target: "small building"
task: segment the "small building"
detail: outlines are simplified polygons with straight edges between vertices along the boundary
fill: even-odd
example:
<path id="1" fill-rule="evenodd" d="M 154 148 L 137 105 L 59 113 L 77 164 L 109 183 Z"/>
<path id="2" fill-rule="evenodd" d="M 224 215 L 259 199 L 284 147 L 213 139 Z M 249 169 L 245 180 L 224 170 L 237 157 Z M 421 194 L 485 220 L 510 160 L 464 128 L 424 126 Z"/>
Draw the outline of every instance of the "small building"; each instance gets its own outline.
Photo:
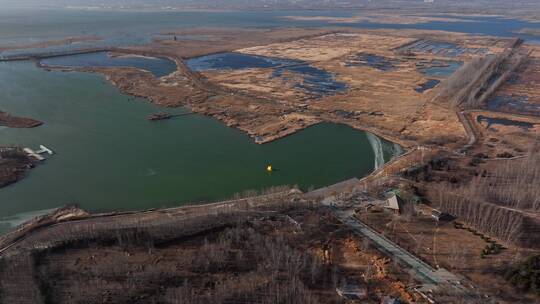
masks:
<path id="1" fill-rule="evenodd" d="M 386 201 L 384 207 L 384 208 L 393 212 L 397 214 L 400 214 L 402 210 L 404 203 L 402 199 L 397 195 L 396 194 L 392 194 Z"/>
<path id="2" fill-rule="evenodd" d="M 351 300 L 362 300 L 367 299 L 368 295 L 368 293 L 367 288 L 361 286 L 357 284 L 348 284 L 344 286 L 336 288 L 336 291 L 340 297 Z"/>
<path id="3" fill-rule="evenodd" d="M 443 221 L 450 221 L 454 219 L 450 214 L 446 213 L 436 209 L 433 209 L 431 212 L 431 216 L 435 219 L 440 222 Z"/>

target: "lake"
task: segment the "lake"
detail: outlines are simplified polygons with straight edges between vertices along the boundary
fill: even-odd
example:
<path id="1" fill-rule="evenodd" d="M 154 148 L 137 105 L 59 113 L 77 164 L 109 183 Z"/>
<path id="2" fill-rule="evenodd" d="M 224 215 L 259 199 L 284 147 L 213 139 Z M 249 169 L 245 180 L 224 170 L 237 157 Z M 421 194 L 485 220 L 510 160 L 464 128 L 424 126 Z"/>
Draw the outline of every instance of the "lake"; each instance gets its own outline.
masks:
<path id="1" fill-rule="evenodd" d="M 362 177 L 400 151 L 395 145 L 346 126 L 331 124 L 319 124 L 293 135 L 265 145 L 259 145 L 242 132 L 227 127 L 219 121 L 199 115 L 184 116 L 165 121 L 153 122 L 146 120 L 147 115 L 164 110 L 144 100 L 124 95 L 97 74 L 74 72 L 48 72 L 29 62 L 0 63 L 0 109 L 23 116 L 33 117 L 45 122 L 43 126 L 33 129 L 0 129 L 0 145 L 19 145 L 36 148 L 42 143 L 57 153 L 33 170 L 26 179 L 0 190 L 0 226 L 20 222 L 20 216 L 35 215 L 36 211 L 49 209 L 73 203 L 90 210 L 139 209 L 180 205 L 187 202 L 212 201 L 231 197 L 236 193 L 251 189 L 261 189 L 278 185 L 298 185 L 304 189 L 328 185 L 353 177 Z M 264 169 L 270 163 L 278 170 L 270 174 Z M 166 110 L 172 113 L 187 112 L 181 108 Z"/>

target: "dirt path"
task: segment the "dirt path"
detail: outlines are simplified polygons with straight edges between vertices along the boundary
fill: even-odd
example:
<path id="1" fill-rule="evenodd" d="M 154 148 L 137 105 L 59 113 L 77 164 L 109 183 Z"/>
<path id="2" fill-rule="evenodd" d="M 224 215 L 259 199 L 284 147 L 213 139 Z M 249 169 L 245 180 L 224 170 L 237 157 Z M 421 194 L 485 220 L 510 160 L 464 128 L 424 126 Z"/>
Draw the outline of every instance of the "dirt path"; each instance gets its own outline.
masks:
<path id="1" fill-rule="evenodd" d="M 461 148 L 460 152 L 464 152 L 466 151 L 474 145 L 478 140 L 478 135 L 476 134 L 476 130 L 466 114 L 466 111 L 458 111 L 457 114 L 465 129 L 469 139 L 467 143 Z"/>

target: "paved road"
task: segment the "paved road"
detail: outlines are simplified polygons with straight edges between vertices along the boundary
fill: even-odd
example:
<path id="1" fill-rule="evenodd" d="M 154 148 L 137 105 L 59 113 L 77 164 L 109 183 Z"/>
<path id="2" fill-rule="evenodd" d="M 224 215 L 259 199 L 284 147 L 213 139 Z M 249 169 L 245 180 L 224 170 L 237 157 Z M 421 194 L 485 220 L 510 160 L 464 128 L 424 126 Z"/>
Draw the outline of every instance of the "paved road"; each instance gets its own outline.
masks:
<path id="1" fill-rule="evenodd" d="M 444 269 L 435 269 L 398 245 L 391 241 L 356 218 L 353 211 L 349 209 L 340 209 L 331 204 L 334 215 L 343 223 L 353 230 L 359 236 L 368 238 L 378 249 L 399 262 L 404 267 L 410 270 L 411 274 L 418 280 L 423 283 L 419 290 L 423 292 L 429 292 L 437 290 L 443 290 L 467 298 L 471 298 L 475 293 L 462 285 L 462 280 L 455 275 Z"/>

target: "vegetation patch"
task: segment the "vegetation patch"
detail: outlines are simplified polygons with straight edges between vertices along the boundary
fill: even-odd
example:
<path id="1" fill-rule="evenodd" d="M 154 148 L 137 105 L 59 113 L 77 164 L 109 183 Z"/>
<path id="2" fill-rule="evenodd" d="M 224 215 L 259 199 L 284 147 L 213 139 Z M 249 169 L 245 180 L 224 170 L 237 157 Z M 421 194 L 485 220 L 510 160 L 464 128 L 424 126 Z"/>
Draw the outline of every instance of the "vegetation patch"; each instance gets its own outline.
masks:
<path id="1" fill-rule="evenodd" d="M 507 271 L 505 277 L 510 283 L 519 288 L 525 291 L 533 292 L 534 293 L 540 295 L 540 254 L 536 254 L 517 264 Z"/>

